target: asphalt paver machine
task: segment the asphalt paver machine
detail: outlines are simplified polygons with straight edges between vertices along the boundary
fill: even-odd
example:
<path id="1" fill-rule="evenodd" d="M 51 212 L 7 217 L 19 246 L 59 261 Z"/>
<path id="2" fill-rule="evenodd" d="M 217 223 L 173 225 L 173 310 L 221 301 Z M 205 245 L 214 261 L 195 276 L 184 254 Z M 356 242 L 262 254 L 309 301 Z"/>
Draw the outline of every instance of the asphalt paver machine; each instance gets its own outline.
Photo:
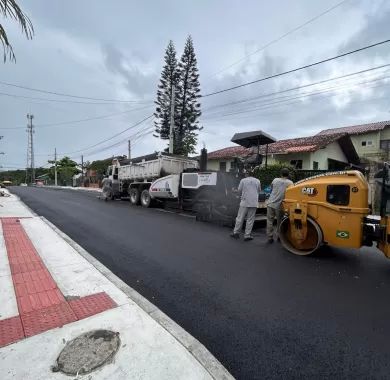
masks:
<path id="1" fill-rule="evenodd" d="M 279 237 L 284 248 L 297 255 L 308 255 L 316 251 L 321 245 L 326 244 L 337 247 L 356 248 L 375 245 L 386 257 L 390 258 L 390 175 L 389 164 L 385 163 L 383 169 L 375 177 L 375 190 L 379 215 L 372 215 L 372 209 L 368 203 L 369 184 L 361 172 L 353 170 L 349 171 L 328 173 L 308 178 L 298 182 L 286 190 L 285 198 L 282 205 L 284 213 L 279 229 Z"/>

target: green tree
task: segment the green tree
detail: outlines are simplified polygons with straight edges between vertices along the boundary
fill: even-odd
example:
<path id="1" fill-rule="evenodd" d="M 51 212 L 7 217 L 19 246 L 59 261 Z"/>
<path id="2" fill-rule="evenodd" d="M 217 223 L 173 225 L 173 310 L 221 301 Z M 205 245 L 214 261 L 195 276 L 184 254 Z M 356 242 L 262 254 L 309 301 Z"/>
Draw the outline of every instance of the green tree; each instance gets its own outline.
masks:
<path id="1" fill-rule="evenodd" d="M 27 39 L 31 39 L 34 33 L 34 29 L 31 21 L 28 16 L 24 13 L 18 5 L 15 0 L 0 0 L 0 13 L 4 18 L 8 18 L 13 19 L 17 21 L 21 27 L 23 33 L 26 35 Z M 5 63 L 7 57 L 12 61 L 16 62 L 16 58 L 12 46 L 9 41 L 8 36 L 2 24 L 0 24 L 0 40 L 2 44 L 3 48 L 3 58 Z"/>
<path id="2" fill-rule="evenodd" d="M 181 59 L 178 65 L 179 78 L 178 109 L 178 121 L 175 129 L 176 145 L 175 151 L 179 154 L 187 155 L 195 152 L 199 127 L 199 123 L 198 119 L 201 114 L 199 98 L 200 98 L 200 87 L 196 56 L 191 36 L 188 36 Z"/>
<path id="3" fill-rule="evenodd" d="M 98 160 L 94 161 L 89 165 L 89 169 L 91 170 L 95 170 L 98 176 L 102 176 L 102 175 L 106 174 L 107 168 L 108 166 L 112 164 L 112 158 L 107 158 L 109 159 L 102 160 Z"/>
<path id="4" fill-rule="evenodd" d="M 0 174 L 0 182 L 5 181 L 11 181 L 13 185 L 18 185 L 25 182 L 26 174 L 26 170 L 24 169 L 19 169 L 17 170 L 13 170 L 1 171 Z M 48 173 L 49 169 L 40 167 L 35 169 L 35 173 L 36 177 L 38 177 Z"/>
<path id="5" fill-rule="evenodd" d="M 178 86 L 178 77 L 177 66 L 176 51 L 173 42 L 169 41 L 164 58 L 165 64 L 162 71 L 159 85 L 157 91 L 156 110 L 154 114 L 155 118 L 155 131 L 160 138 L 164 140 L 169 140 L 171 107 L 172 101 L 172 86 L 175 86 L 176 100 L 179 89 Z M 177 102 L 175 99 L 175 116 L 177 113 Z"/>
<path id="6" fill-rule="evenodd" d="M 72 183 L 73 176 L 81 172 L 78 168 L 77 162 L 73 161 L 69 157 L 65 156 L 61 160 L 57 161 L 57 179 L 59 184 L 66 185 L 71 185 Z M 56 178 L 55 177 L 55 161 L 47 161 L 52 165 L 49 170 L 49 174 L 52 179 Z"/>

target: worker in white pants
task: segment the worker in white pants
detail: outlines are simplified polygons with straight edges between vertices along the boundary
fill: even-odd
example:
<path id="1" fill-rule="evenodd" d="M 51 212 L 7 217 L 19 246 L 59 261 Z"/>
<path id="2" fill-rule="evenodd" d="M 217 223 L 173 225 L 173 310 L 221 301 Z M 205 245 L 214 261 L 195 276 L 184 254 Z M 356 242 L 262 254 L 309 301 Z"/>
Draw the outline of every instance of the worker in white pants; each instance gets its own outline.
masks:
<path id="1" fill-rule="evenodd" d="M 246 225 L 244 237 L 245 242 L 253 239 L 253 236 L 251 234 L 255 218 L 258 201 L 258 197 L 261 190 L 261 186 L 259 180 L 253 177 L 248 173 L 246 173 L 246 178 L 242 179 L 239 185 L 238 190 L 241 194 L 241 200 L 240 205 L 236 219 L 236 223 L 233 231 L 231 234 L 232 237 L 238 239 L 240 235 L 239 234 L 242 228 L 243 223 L 246 217 Z"/>
<path id="2" fill-rule="evenodd" d="M 271 184 L 271 193 L 267 203 L 267 231 L 268 243 L 274 243 L 274 227 L 273 225 L 275 217 L 277 221 L 277 234 L 278 232 L 282 214 L 281 206 L 284 198 L 286 190 L 288 187 L 293 185 L 293 183 L 289 178 L 289 171 L 286 167 L 281 170 L 281 177 L 273 180 Z"/>

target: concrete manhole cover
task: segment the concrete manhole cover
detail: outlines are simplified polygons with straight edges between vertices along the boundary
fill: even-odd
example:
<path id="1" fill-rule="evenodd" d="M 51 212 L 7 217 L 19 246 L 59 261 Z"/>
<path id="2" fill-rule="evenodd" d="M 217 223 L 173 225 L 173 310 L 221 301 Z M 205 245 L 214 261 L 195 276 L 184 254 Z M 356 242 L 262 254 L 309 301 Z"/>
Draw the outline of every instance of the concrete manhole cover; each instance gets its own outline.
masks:
<path id="1" fill-rule="evenodd" d="M 81 335 L 74 339 L 68 342 L 61 352 L 57 359 L 56 364 L 51 368 L 55 372 L 60 371 L 69 375 L 81 375 L 89 373 L 111 361 L 120 347 L 120 342 L 119 333 L 106 330 L 94 330 Z"/>

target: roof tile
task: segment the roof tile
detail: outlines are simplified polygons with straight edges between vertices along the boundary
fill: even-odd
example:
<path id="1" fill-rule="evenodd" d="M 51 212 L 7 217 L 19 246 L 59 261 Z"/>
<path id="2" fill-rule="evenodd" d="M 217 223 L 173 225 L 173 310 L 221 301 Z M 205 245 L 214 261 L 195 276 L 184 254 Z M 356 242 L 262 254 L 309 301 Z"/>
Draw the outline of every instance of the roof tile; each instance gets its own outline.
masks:
<path id="1" fill-rule="evenodd" d="M 313 136 L 291 139 L 281 140 L 268 145 L 268 154 L 280 154 L 310 152 L 316 151 L 336 141 L 341 137 L 345 135 L 345 133 L 336 133 L 332 134 L 317 135 Z M 223 159 L 248 156 L 256 152 L 256 147 L 251 149 L 238 146 L 233 146 L 208 153 L 208 159 Z M 266 148 L 264 145 L 260 147 L 260 153 L 265 155 Z"/>
<path id="2" fill-rule="evenodd" d="M 318 133 L 318 135 L 322 135 L 338 133 L 347 133 L 351 135 L 363 134 L 369 132 L 382 130 L 387 127 L 390 126 L 390 121 L 383 121 L 379 122 L 371 123 L 366 124 L 351 126 L 337 128 L 325 129 Z"/>

